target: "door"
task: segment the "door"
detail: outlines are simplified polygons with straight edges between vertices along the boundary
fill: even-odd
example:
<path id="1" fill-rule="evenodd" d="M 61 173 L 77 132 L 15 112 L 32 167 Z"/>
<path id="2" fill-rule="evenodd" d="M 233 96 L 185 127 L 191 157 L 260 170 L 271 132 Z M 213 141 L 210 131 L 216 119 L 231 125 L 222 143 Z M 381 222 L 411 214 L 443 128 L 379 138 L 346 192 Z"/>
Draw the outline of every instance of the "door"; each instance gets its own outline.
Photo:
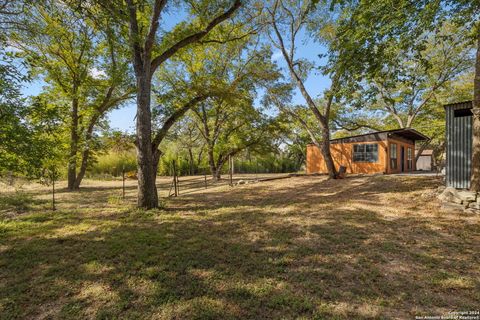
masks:
<path id="1" fill-rule="evenodd" d="M 405 149 L 402 145 L 401 150 L 401 159 L 400 157 L 401 165 L 401 172 L 404 172 L 405 168 Z"/>

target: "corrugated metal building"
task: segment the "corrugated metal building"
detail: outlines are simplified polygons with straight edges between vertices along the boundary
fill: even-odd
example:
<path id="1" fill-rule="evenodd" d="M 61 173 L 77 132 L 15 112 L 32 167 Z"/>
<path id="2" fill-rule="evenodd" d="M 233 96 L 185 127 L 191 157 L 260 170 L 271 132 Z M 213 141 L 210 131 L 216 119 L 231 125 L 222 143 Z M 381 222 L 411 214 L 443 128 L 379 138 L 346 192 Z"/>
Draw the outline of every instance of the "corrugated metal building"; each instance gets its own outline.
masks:
<path id="1" fill-rule="evenodd" d="M 467 101 L 453 104 L 445 105 L 446 117 L 446 186 L 451 187 L 465 189 L 470 188 L 472 153 L 473 127 L 472 101 Z"/>

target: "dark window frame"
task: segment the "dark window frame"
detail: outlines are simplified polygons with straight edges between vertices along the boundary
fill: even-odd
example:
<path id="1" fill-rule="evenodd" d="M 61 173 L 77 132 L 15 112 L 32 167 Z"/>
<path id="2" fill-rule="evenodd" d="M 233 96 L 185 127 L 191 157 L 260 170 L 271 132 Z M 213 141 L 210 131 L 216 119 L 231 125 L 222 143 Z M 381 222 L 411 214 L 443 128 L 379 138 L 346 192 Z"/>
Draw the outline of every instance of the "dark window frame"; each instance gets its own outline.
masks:
<path id="1" fill-rule="evenodd" d="M 378 143 L 370 143 L 368 144 L 354 144 L 353 147 L 353 162 L 376 163 L 378 163 L 379 159 L 378 152 Z"/>
<path id="2" fill-rule="evenodd" d="M 389 152 L 390 164 L 391 169 L 398 169 L 398 147 L 396 143 L 390 143 L 390 148 Z M 394 150 L 396 152 L 391 152 Z"/>
<path id="3" fill-rule="evenodd" d="M 407 169 L 412 170 L 413 168 L 413 152 L 412 148 L 408 147 L 407 150 Z"/>

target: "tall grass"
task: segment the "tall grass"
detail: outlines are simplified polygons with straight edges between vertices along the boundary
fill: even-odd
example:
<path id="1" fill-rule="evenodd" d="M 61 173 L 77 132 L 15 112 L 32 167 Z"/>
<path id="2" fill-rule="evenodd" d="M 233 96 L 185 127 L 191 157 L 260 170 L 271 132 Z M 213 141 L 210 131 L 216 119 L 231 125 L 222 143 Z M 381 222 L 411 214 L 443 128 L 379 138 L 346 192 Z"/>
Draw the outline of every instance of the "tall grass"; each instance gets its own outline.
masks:
<path id="1" fill-rule="evenodd" d="M 110 175 L 116 177 L 121 176 L 123 169 L 126 172 L 137 171 L 136 156 L 134 149 L 131 151 L 120 153 L 111 152 L 104 155 L 98 156 L 97 160 L 89 170 L 89 176 Z"/>
<path id="2" fill-rule="evenodd" d="M 235 173 L 279 173 L 296 172 L 301 170 L 301 165 L 293 160 L 281 155 L 276 155 L 272 153 L 247 159 L 239 156 L 234 158 Z M 125 172 L 133 172 L 137 170 L 136 155 L 135 149 L 130 151 L 120 153 L 112 151 L 104 155 L 100 155 L 90 169 L 88 175 L 90 177 L 100 177 L 104 178 L 109 177 L 120 177 L 124 168 Z M 175 159 L 177 175 L 201 174 L 205 173 L 210 175 L 210 172 L 206 158 L 200 165 L 196 164 L 191 168 L 187 157 L 169 153 L 168 152 L 161 157 L 158 167 L 157 175 L 173 175 L 172 163 Z M 229 171 L 227 162 L 222 168 L 222 173 L 225 174 Z"/>

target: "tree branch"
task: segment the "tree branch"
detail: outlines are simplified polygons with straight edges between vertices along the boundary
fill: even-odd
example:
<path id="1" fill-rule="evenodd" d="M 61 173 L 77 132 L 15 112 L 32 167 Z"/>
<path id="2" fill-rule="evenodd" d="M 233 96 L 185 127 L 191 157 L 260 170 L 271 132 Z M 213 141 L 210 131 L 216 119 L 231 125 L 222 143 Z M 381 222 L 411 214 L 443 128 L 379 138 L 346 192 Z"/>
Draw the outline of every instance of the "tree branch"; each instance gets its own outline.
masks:
<path id="1" fill-rule="evenodd" d="M 226 11 L 212 20 L 207 26 L 204 30 L 198 32 L 188 36 L 179 41 L 173 45 L 161 54 L 154 58 L 151 63 L 151 76 L 159 66 L 178 51 L 188 45 L 192 43 L 196 42 L 200 40 L 204 37 L 216 26 L 230 17 L 242 4 L 241 0 L 235 0 L 234 4 Z"/>
<path id="2" fill-rule="evenodd" d="M 160 144 L 167 134 L 169 129 L 175 124 L 177 120 L 181 117 L 189 110 L 194 106 L 207 98 L 207 95 L 200 95 L 193 98 L 186 103 L 167 118 L 162 127 L 156 134 L 152 141 L 152 148 L 154 152 L 158 148 Z"/>

